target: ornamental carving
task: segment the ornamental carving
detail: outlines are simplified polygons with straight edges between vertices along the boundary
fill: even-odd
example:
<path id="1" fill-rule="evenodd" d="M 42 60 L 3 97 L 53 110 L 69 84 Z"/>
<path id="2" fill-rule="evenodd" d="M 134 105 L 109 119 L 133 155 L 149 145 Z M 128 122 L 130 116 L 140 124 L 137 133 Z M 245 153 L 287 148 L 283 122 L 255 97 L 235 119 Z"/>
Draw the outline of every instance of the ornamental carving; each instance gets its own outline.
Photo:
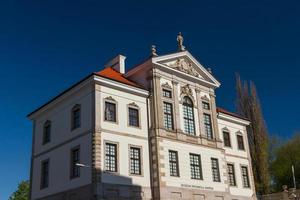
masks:
<path id="1" fill-rule="evenodd" d="M 184 59 L 179 59 L 174 63 L 172 63 L 168 65 L 170 67 L 176 69 L 180 71 L 196 77 L 199 77 L 200 76 L 198 72 L 194 69 L 191 63 L 192 62 L 188 62 Z"/>
<path id="2" fill-rule="evenodd" d="M 161 85 L 163 86 L 161 87 L 165 88 L 172 89 L 172 86 L 167 82 Z"/>
<path id="3" fill-rule="evenodd" d="M 191 89 L 189 84 L 188 84 L 185 86 L 181 87 L 181 95 L 186 95 L 192 97 L 193 97 L 193 94 L 192 89 Z"/>
<path id="4" fill-rule="evenodd" d="M 133 103 L 128 104 L 129 106 L 134 107 L 138 107 L 138 106 L 135 102 L 131 102 Z"/>

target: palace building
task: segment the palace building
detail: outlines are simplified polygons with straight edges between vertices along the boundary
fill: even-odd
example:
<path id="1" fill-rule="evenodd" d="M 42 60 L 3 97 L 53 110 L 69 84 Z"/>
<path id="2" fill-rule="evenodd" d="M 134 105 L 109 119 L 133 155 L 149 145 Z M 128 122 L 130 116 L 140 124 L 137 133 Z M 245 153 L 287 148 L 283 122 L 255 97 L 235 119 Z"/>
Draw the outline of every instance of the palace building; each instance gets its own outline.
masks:
<path id="1" fill-rule="evenodd" d="M 247 134 L 247 127 L 250 122 L 236 114 L 217 107 L 215 90 L 221 86 L 210 70 L 201 65 L 183 45 L 183 38 L 180 33 L 177 38 L 178 51 L 165 55 L 157 55 L 155 46 L 152 46 L 151 56 L 142 63 L 125 72 L 125 56 L 119 55 L 108 62 L 103 70 L 91 74 L 28 115 L 33 124 L 33 137 L 30 182 L 31 186 L 30 200 L 68 200 L 133 199 L 158 200 L 180 199 L 189 200 L 248 200 L 256 199 Z"/>

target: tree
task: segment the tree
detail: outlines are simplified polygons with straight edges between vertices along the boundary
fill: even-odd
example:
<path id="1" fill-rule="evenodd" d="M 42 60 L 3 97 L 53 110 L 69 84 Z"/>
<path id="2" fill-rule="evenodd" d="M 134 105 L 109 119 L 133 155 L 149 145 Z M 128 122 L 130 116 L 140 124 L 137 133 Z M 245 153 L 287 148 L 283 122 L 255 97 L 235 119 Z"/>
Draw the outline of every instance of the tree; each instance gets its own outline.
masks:
<path id="1" fill-rule="evenodd" d="M 269 193 L 270 189 L 269 177 L 268 160 L 268 133 L 265 122 L 263 116 L 261 106 L 257 92 L 255 84 L 252 82 L 250 82 L 250 86 L 249 88 L 247 82 L 242 83 L 239 75 L 237 75 L 236 80 L 236 86 L 237 96 L 236 105 L 238 113 L 242 116 L 248 118 L 251 122 L 250 126 L 247 127 L 248 138 L 252 162 L 252 166 L 256 189 L 259 194 L 265 194 Z"/>
<path id="2" fill-rule="evenodd" d="M 288 185 L 289 188 L 293 188 L 294 186 L 293 184 L 292 171 L 291 167 L 294 166 L 295 170 L 295 174 L 297 187 L 298 189 L 300 186 L 300 182 L 298 182 L 300 179 L 300 133 L 297 133 L 290 139 L 280 144 L 276 147 L 274 148 L 273 153 L 274 155 L 270 165 L 272 181 L 273 185 L 275 191 L 281 191 L 282 189 L 282 185 Z"/>
<path id="3" fill-rule="evenodd" d="M 18 187 L 16 191 L 9 197 L 9 200 L 28 200 L 29 198 L 29 181 L 21 181 L 18 185 Z"/>

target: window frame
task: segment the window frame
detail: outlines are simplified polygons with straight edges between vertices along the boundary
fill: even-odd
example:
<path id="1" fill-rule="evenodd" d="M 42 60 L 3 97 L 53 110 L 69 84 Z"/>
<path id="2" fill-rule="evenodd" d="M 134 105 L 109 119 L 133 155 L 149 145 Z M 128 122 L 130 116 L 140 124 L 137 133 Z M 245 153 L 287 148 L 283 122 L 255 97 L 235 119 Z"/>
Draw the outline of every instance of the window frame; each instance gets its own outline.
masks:
<path id="1" fill-rule="evenodd" d="M 220 172 L 219 161 L 217 158 L 211 158 L 211 162 L 212 178 L 213 182 L 221 182 Z M 216 161 L 216 167 L 214 167 L 213 161 Z M 214 178 L 218 177 L 217 178 L 217 179 Z M 216 175 L 215 173 L 216 171 Z"/>
<path id="2" fill-rule="evenodd" d="M 223 137 L 224 147 L 231 148 L 232 148 L 231 139 L 230 132 L 226 130 L 222 130 Z M 228 141 L 229 145 L 227 145 L 225 141 L 226 141 L 225 138 L 225 134 L 228 134 Z"/>
<path id="3" fill-rule="evenodd" d="M 71 111 L 71 129 L 72 131 L 77 129 L 81 127 L 81 105 L 79 104 L 75 104 L 77 105 L 74 105 Z M 78 124 L 77 126 L 76 120 L 75 116 L 76 118 L 75 112 L 78 112 Z"/>
<path id="4" fill-rule="evenodd" d="M 249 167 L 245 165 L 241 165 L 241 172 L 242 182 L 243 188 L 251 188 L 249 173 Z M 247 185 L 249 186 L 246 186 L 244 181 L 246 180 L 244 180 L 245 176 L 247 180 Z M 243 174 L 243 169 L 246 169 L 246 174 Z"/>
<path id="5" fill-rule="evenodd" d="M 129 145 L 129 160 L 128 158 L 129 162 L 129 174 L 133 176 L 143 176 L 143 161 L 142 163 L 143 158 L 142 153 L 143 155 L 142 147 L 140 146 L 133 145 Z M 139 165 L 139 173 L 132 173 L 131 166 L 132 168 L 132 160 L 137 160 Z M 138 159 L 134 158 L 131 157 L 131 149 L 138 149 L 139 151 L 139 157 Z"/>
<path id="6" fill-rule="evenodd" d="M 173 98 L 172 91 L 169 89 L 163 88 L 162 91 L 162 96 L 163 98 L 172 99 Z M 169 96 L 164 94 L 167 94 L 165 93 L 169 94 Z"/>
<path id="7" fill-rule="evenodd" d="M 178 152 L 179 151 L 169 150 L 168 152 L 169 166 L 169 170 L 170 176 L 175 177 L 180 177 L 179 165 Z M 172 154 L 176 155 L 175 156 L 175 160 L 172 160 L 170 156 Z M 175 165 L 176 169 L 174 170 L 173 166 L 174 167 Z"/>
<path id="8" fill-rule="evenodd" d="M 214 139 L 214 135 L 212 121 L 211 114 L 205 113 L 203 113 L 203 118 L 204 128 L 205 134 L 207 138 L 207 139 L 212 140 Z M 207 116 L 209 120 L 209 123 L 206 122 L 206 118 L 205 117 Z M 209 127 L 210 133 L 207 132 L 208 129 L 206 128 Z"/>
<path id="9" fill-rule="evenodd" d="M 190 153 L 189 152 L 190 163 L 191 179 L 199 180 L 203 180 L 202 164 L 201 160 L 201 156 L 200 154 Z M 192 164 L 191 160 L 191 156 L 193 157 L 195 157 L 193 156 L 198 157 L 198 162 L 199 160 L 198 164 Z M 193 177 L 196 173 L 196 167 L 200 168 L 199 169 L 199 177 Z"/>
<path id="10" fill-rule="evenodd" d="M 206 101 L 202 101 L 202 109 L 205 110 L 210 111 L 211 109 L 210 103 Z M 206 105 L 207 107 L 208 108 L 205 107 Z"/>
<path id="11" fill-rule="evenodd" d="M 119 144 L 116 142 L 108 141 L 104 141 L 104 171 L 108 173 L 119 173 Z M 115 171 L 110 170 L 110 168 L 108 171 L 107 166 L 107 158 L 110 157 L 114 157 L 114 161 L 115 163 L 114 165 Z M 108 155 L 106 149 L 107 145 L 110 145 L 115 146 L 115 154 L 114 156 L 110 155 Z M 111 165 L 110 163 L 109 165 Z"/>
<path id="12" fill-rule="evenodd" d="M 128 117 L 128 126 L 130 127 L 139 128 L 141 127 L 140 112 L 140 108 L 137 106 L 128 105 L 127 107 Z M 137 120 L 136 118 L 137 122 L 137 125 L 135 125 L 131 124 L 131 119 L 130 110 L 135 110 L 137 113 Z"/>
<path id="13" fill-rule="evenodd" d="M 47 120 L 43 125 L 43 133 L 42 144 L 44 145 L 51 142 L 51 136 L 52 128 L 52 124 L 50 120 Z M 47 128 L 49 128 L 49 133 L 47 133 Z"/>
<path id="14" fill-rule="evenodd" d="M 242 134 L 241 133 L 237 133 L 236 137 L 237 139 L 237 144 L 238 150 L 245 151 L 245 147 L 244 138 Z M 242 143 L 242 147 L 241 149 L 239 138 L 241 138 L 241 143 L 242 141 L 241 145 Z"/>
<path id="15" fill-rule="evenodd" d="M 163 101 L 163 119 L 164 127 L 166 130 L 173 131 L 174 129 L 174 116 L 173 107 L 173 103 L 165 101 Z M 170 107 L 170 113 L 168 112 L 166 112 L 166 106 L 164 105 L 169 105 Z M 169 128 L 169 124 L 171 123 L 171 128 Z M 166 125 L 167 122 L 167 127 Z"/>
<path id="16" fill-rule="evenodd" d="M 190 135 L 195 136 L 196 134 L 196 126 L 195 121 L 194 108 L 194 104 L 191 98 L 187 96 L 185 96 L 183 97 L 182 106 L 183 122 L 184 126 L 184 133 Z M 190 101 L 190 103 L 188 103 L 184 100 L 186 99 Z M 193 131 L 191 131 L 191 128 L 193 128 Z M 192 116 L 192 118 L 188 117 L 191 116 Z M 191 114 L 190 112 L 191 110 Z M 187 125 L 187 129 L 186 127 Z M 186 123 L 187 122 L 189 123 Z"/>
<path id="17" fill-rule="evenodd" d="M 118 116 L 117 111 L 118 113 L 117 102 L 113 100 L 111 100 L 105 99 L 104 102 L 104 107 L 103 112 L 104 110 L 104 116 L 103 118 L 105 122 L 116 123 L 117 125 L 118 121 Z M 107 104 L 112 105 L 114 105 L 114 112 L 113 114 L 114 120 L 110 120 L 108 119 L 106 114 L 107 114 L 106 110 L 106 106 Z"/>
<path id="18" fill-rule="evenodd" d="M 40 176 L 40 188 L 41 190 L 49 187 L 50 178 L 49 174 L 50 176 L 50 160 L 49 158 L 41 161 L 40 170 L 41 175 Z M 47 172 L 45 176 L 45 171 L 44 166 L 47 162 Z M 48 178 L 45 178 L 46 177 Z M 48 181 L 45 181 L 46 180 Z"/>
<path id="19" fill-rule="evenodd" d="M 79 178 L 81 174 L 80 166 L 76 166 L 76 163 L 80 163 L 81 154 L 80 147 L 81 146 L 75 146 L 77 147 L 73 147 L 70 152 L 70 179 Z M 78 159 L 79 160 L 75 161 L 73 156 L 75 155 L 73 153 L 76 151 L 78 151 Z M 74 174 L 75 170 L 78 170 L 78 174 Z"/>
<path id="20" fill-rule="evenodd" d="M 227 163 L 227 168 L 228 178 L 229 186 L 232 187 L 237 187 L 236 176 L 235 170 L 235 166 L 234 163 Z M 232 168 L 232 172 L 229 171 L 229 166 L 233 167 Z M 233 183 L 232 185 L 231 179 L 230 175 L 231 177 L 232 176 Z"/>

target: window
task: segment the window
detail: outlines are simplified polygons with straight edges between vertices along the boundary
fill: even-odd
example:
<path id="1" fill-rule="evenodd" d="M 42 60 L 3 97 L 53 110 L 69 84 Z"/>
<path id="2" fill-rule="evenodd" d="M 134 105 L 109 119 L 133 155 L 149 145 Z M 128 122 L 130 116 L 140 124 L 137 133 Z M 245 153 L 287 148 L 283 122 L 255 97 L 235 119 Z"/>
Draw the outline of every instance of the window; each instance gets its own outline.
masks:
<path id="1" fill-rule="evenodd" d="M 220 178 L 219 166 L 218 159 L 214 158 L 211 158 L 212 172 L 213 181 L 215 182 L 219 182 L 221 181 Z"/>
<path id="2" fill-rule="evenodd" d="M 168 90 L 163 89 L 163 97 L 170 98 L 172 98 L 172 92 Z"/>
<path id="3" fill-rule="evenodd" d="M 228 172 L 229 182 L 230 186 L 236 186 L 236 182 L 235 175 L 234 165 L 232 164 L 227 164 L 227 168 Z"/>
<path id="4" fill-rule="evenodd" d="M 227 147 L 231 147 L 230 137 L 230 133 L 226 131 L 223 131 L 224 146 Z"/>
<path id="5" fill-rule="evenodd" d="M 184 127 L 185 133 L 193 135 L 195 135 L 195 130 L 194 117 L 193 104 L 192 100 L 188 97 L 184 97 L 183 100 L 183 109 Z"/>
<path id="6" fill-rule="evenodd" d="M 43 132 L 43 144 L 49 143 L 51 139 L 51 121 L 48 121 L 48 120 L 44 123 Z"/>
<path id="7" fill-rule="evenodd" d="M 173 115 L 172 104 L 170 103 L 165 102 L 163 103 L 164 109 L 164 127 L 169 130 L 173 130 Z"/>
<path id="8" fill-rule="evenodd" d="M 75 105 L 72 109 L 72 120 L 71 124 L 72 126 L 72 130 L 79 128 L 81 125 L 81 110 L 80 105 Z"/>
<path id="9" fill-rule="evenodd" d="M 248 173 L 248 168 L 246 166 L 242 166 L 241 169 L 242 176 L 243 186 L 246 188 L 250 188 L 249 178 Z"/>
<path id="10" fill-rule="evenodd" d="M 178 155 L 177 151 L 175 151 L 169 150 L 169 158 L 170 172 L 170 176 L 175 176 L 179 177 L 179 173 L 178 160 Z"/>
<path id="11" fill-rule="evenodd" d="M 243 139 L 243 136 L 239 135 L 237 135 L 238 149 L 241 150 L 245 150 Z"/>
<path id="12" fill-rule="evenodd" d="M 81 163 L 80 162 L 80 149 L 81 148 L 77 147 L 71 150 L 71 163 L 70 178 L 75 178 L 80 176 L 80 167 L 75 164 Z"/>
<path id="13" fill-rule="evenodd" d="M 207 102 L 202 102 L 202 108 L 206 110 L 210 110 L 210 104 Z"/>
<path id="14" fill-rule="evenodd" d="M 208 114 L 204 114 L 204 120 L 205 132 L 208 139 L 213 139 L 212 127 L 211 120 L 211 116 Z"/>
<path id="15" fill-rule="evenodd" d="M 141 175 L 141 149 L 136 147 L 130 147 L 130 173 L 133 174 L 137 175 Z"/>
<path id="16" fill-rule="evenodd" d="M 128 110 L 129 114 L 129 125 L 132 126 L 139 127 L 139 110 L 135 108 L 131 108 L 131 106 Z"/>
<path id="17" fill-rule="evenodd" d="M 201 160 L 200 155 L 196 154 L 194 154 L 190 153 L 190 160 L 191 174 L 191 178 L 194 179 L 201 179 L 201 180 L 203 179 L 201 165 Z"/>
<path id="18" fill-rule="evenodd" d="M 46 188 L 49 186 L 49 159 L 47 160 L 42 161 L 41 166 L 41 178 L 40 187 L 41 189 Z"/>
<path id="19" fill-rule="evenodd" d="M 117 145 L 115 144 L 110 143 L 106 143 L 105 146 L 105 170 L 111 172 L 117 172 Z"/>
<path id="20" fill-rule="evenodd" d="M 105 120 L 107 121 L 116 122 L 116 104 L 114 103 L 109 102 L 105 102 Z"/>

